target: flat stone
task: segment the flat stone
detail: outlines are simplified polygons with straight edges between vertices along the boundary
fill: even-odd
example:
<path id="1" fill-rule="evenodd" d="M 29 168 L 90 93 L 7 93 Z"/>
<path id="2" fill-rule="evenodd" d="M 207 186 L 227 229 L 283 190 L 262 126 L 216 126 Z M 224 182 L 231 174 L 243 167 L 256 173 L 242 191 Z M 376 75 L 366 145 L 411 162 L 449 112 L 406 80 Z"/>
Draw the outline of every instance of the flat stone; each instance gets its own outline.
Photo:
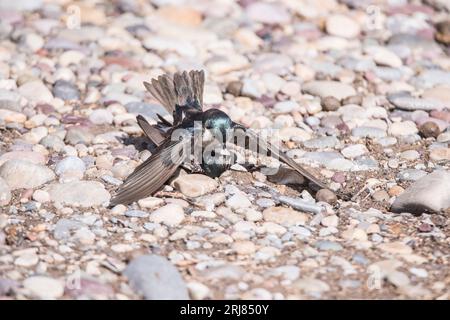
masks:
<path id="1" fill-rule="evenodd" d="M 138 293 L 143 295 L 146 300 L 188 300 L 189 298 L 187 287 L 182 277 L 178 271 L 166 258 L 155 255 L 145 255 L 136 258 L 131 261 L 126 268 L 123 273 L 128 279 L 131 286 Z"/>
<path id="2" fill-rule="evenodd" d="M 418 133 L 418 129 L 414 122 L 410 121 L 403 121 L 405 122 L 400 122 L 392 123 L 390 127 L 389 128 L 389 134 L 396 136 L 412 135 L 413 134 Z"/>
<path id="3" fill-rule="evenodd" d="M 444 105 L 449 106 L 450 104 L 450 85 L 440 85 L 442 86 L 437 86 L 426 90 L 423 92 L 422 97 L 423 98 L 427 100 L 431 100 L 438 101 Z"/>
<path id="4" fill-rule="evenodd" d="M 94 181 L 72 181 L 65 183 L 58 183 L 50 185 L 46 188 L 50 195 L 51 201 L 72 206 L 80 206 L 85 207 L 98 206 L 109 202 L 111 197 L 109 193 L 100 182 Z"/>
<path id="5" fill-rule="evenodd" d="M 67 175 L 74 175 L 80 178 L 82 177 L 85 170 L 86 170 L 86 166 L 82 159 L 79 158 L 74 156 L 70 156 L 65 158 L 58 162 L 55 168 L 55 172 L 58 176 Z"/>
<path id="6" fill-rule="evenodd" d="M 312 95 L 318 96 L 322 98 L 327 98 L 325 97 L 331 96 L 339 100 L 345 99 L 345 98 L 356 95 L 356 92 L 354 88 L 347 84 L 335 81 L 312 81 L 304 84 L 302 88 L 303 91 Z"/>
<path id="7" fill-rule="evenodd" d="M 344 15 L 339 14 L 335 14 L 328 17 L 325 24 L 325 27 L 328 34 L 345 38 L 354 38 L 358 36 L 360 32 L 360 28 L 356 21 Z"/>
<path id="8" fill-rule="evenodd" d="M 24 288 L 30 291 L 31 295 L 40 299 L 56 299 L 62 297 L 64 293 L 64 286 L 61 281 L 49 277 L 43 276 L 33 276 L 24 280 L 23 284 Z"/>
<path id="9" fill-rule="evenodd" d="M 160 223 L 164 224 L 168 226 L 173 227 L 179 225 L 183 221 L 185 217 L 183 208 L 180 205 L 173 203 L 164 206 L 156 210 L 151 213 L 149 218 L 151 222 Z"/>
<path id="10" fill-rule="evenodd" d="M 3 206 L 8 205 L 11 199 L 11 190 L 9 186 L 3 178 L 0 178 L 0 206 Z"/>
<path id="11" fill-rule="evenodd" d="M 78 88 L 72 83 L 68 81 L 63 80 L 59 80 L 54 83 L 53 92 L 52 90 L 54 96 L 63 100 L 78 100 L 80 97 L 80 92 Z"/>
<path id="12" fill-rule="evenodd" d="M 7 183 L 12 190 L 25 188 L 25 189 L 38 187 L 54 179 L 55 175 L 52 170 L 46 167 L 45 166 L 22 160 L 9 160 L 0 167 L 0 175 Z"/>
<path id="13" fill-rule="evenodd" d="M 383 243 L 379 245 L 378 244 L 378 248 L 386 252 L 394 254 L 411 254 L 413 251 L 411 247 L 407 245 L 400 242 L 390 242 L 386 243 Z"/>
<path id="14" fill-rule="evenodd" d="M 312 278 L 304 278 L 297 280 L 293 285 L 294 287 L 299 289 L 304 292 L 310 294 L 320 294 L 324 292 L 326 292 L 330 290 L 330 288 L 328 284 L 320 280 Z"/>
<path id="15" fill-rule="evenodd" d="M 26 83 L 19 87 L 18 92 L 28 100 L 31 101 L 38 103 L 39 102 L 50 103 L 53 98 L 53 96 L 49 89 L 40 81 L 29 81 L 31 82 L 26 82 Z"/>
<path id="16" fill-rule="evenodd" d="M 378 138 L 382 138 L 386 136 L 386 131 L 382 129 L 373 127 L 369 127 L 361 126 L 362 127 L 357 127 L 353 129 L 352 130 L 352 136 L 360 138 L 364 138 L 366 137 L 375 139 Z"/>
<path id="17" fill-rule="evenodd" d="M 326 137 L 321 137 L 308 140 L 303 142 L 303 145 L 308 148 L 313 149 L 317 149 L 334 148 L 338 142 L 338 138 L 331 136 L 324 136 Z"/>
<path id="18" fill-rule="evenodd" d="M 259 2 L 255 2 L 251 4 L 246 8 L 246 13 L 250 20 L 267 24 L 285 24 L 290 21 L 290 17 L 289 13 L 283 5 L 277 5 L 270 3 Z"/>
<path id="19" fill-rule="evenodd" d="M 230 197 L 226 200 L 226 205 L 230 208 L 234 210 L 243 209 L 251 207 L 251 203 L 246 194 L 241 192 L 237 192 Z"/>
<path id="20" fill-rule="evenodd" d="M 388 97 L 389 101 L 397 107 L 397 108 L 410 111 L 419 110 L 431 111 L 434 110 L 440 110 L 444 108 L 445 104 L 437 99 L 427 98 L 421 98 L 413 97 L 406 95 L 407 96 L 401 95 L 390 95 Z"/>
<path id="21" fill-rule="evenodd" d="M 450 172 L 441 170 L 438 170 L 421 178 L 416 181 L 401 194 L 396 199 L 392 205 L 391 211 L 396 212 L 409 212 L 415 214 L 421 214 L 425 212 L 439 212 L 445 210 L 450 207 Z"/>
<path id="22" fill-rule="evenodd" d="M 285 226 L 289 226 L 304 225 L 308 219 L 307 215 L 291 208 L 281 207 L 271 207 L 264 210 L 263 213 L 264 220 L 276 223 Z"/>
<path id="23" fill-rule="evenodd" d="M 315 247 L 320 250 L 325 251 L 339 251 L 343 249 L 343 248 L 339 243 L 331 241 L 323 240 L 325 241 L 319 241 L 315 243 Z"/>
<path id="24" fill-rule="evenodd" d="M 430 160 L 437 162 L 442 161 L 449 161 L 450 159 L 450 148 L 434 148 L 434 149 L 430 151 L 430 156 L 429 154 Z"/>
<path id="25" fill-rule="evenodd" d="M 358 157 L 368 153 L 368 151 L 365 145 L 359 144 L 354 144 L 356 145 L 352 145 L 348 146 L 341 150 L 341 152 L 346 158 L 350 158 L 350 159 Z"/>
<path id="26" fill-rule="evenodd" d="M 218 183 L 213 179 L 205 175 L 197 174 L 189 174 L 187 175 L 182 175 L 177 178 L 173 183 L 176 188 L 187 197 L 198 197 L 213 191 L 218 187 Z"/>

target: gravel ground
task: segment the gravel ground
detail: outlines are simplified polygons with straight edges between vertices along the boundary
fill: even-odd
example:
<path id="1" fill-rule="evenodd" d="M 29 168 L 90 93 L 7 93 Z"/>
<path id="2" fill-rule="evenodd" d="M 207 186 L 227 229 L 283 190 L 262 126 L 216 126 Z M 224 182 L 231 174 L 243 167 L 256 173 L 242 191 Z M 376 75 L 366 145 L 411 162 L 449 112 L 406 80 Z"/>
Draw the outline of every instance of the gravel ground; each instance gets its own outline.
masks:
<path id="1" fill-rule="evenodd" d="M 85 1 L 13 0 L 0 3 L 0 299 L 334 299 L 339 298 L 450 299 L 450 147 L 450 4 L 444 0 L 409 1 L 297 0 L 264 1 L 250 0 L 148 0 Z M 333 193 L 274 182 L 260 171 L 229 170 L 217 179 L 183 172 L 155 195 L 128 206 L 107 207 L 111 197 L 128 174 L 154 151 L 135 122 L 139 113 L 155 124 L 156 113 L 171 117 L 145 90 L 143 82 L 164 73 L 192 69 L 204 69 L 207 76 L 204 98 L 205 106 L 220 108 L 237 121 L 255 129 L 278 128 L 283 150 L 331 185 L 330 189 L 353 194 L 352 201 L 336 200 Z"/>

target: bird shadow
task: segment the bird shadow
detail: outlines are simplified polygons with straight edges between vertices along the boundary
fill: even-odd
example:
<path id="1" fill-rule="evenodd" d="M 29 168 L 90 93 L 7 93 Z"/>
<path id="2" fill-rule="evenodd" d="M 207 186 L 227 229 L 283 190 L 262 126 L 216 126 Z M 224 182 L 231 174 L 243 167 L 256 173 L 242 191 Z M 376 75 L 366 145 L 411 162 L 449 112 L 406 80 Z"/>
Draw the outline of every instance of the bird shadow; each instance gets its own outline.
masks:
<path id="1" fill-rule="evenodd" d="M 129 136 L 127 137 L 117 137 L 117 140 L 121 143 L 126 146 L 132 145 L 135 147 L 137 151 L 142 152 L 140 151 L 148 150 L 153 153 L 153 152 L 156 148 L 156 146 L 150 139 L 145 136 Z"/>

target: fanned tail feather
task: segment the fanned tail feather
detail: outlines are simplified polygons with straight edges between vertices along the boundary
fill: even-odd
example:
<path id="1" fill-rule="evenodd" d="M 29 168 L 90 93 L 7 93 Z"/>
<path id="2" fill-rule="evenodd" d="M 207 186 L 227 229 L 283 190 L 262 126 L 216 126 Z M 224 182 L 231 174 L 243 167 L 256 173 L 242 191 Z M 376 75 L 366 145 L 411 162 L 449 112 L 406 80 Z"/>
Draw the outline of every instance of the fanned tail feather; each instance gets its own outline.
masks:
<path id="1" fill-rule="evenodd" d="M 185 106 L 197 109 L 201 112 L 203 105 L 203 91 L 205 75 L 204 77 L 204 71 L 192 71 L 188 72 L 185 71 L 180 73 L 176 73 L 172 76 L 168 75 L 164 75 L 160 76 L 156 79 L 152 79 L 151 83 L 144 81 L 144 85 L 149 92 L 165 107 L 168 112 L 173 113 L 176 111 L 176 105 L 183 107 Z"/>

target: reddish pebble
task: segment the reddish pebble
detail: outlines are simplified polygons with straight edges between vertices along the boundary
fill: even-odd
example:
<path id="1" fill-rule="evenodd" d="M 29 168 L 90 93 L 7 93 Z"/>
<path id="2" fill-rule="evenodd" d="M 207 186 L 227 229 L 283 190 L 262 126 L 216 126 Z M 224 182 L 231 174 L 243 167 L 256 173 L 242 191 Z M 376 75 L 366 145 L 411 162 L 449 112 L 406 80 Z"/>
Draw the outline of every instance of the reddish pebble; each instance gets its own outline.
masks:
<path id="1" fill-rule="evenodd" d="M 346 180 L 346 175 L 341 172 L 337 172 L 332 176 L 331 180 L 334 182 L 339 183 L 344 183 Z"/>
<path id="2" fill-rule="evenodd" d="M 430 232 L 434 229 L 433 225 L 426 223 L 422 223 L 418 228 L 419 231 L 422 232 Z"/>

